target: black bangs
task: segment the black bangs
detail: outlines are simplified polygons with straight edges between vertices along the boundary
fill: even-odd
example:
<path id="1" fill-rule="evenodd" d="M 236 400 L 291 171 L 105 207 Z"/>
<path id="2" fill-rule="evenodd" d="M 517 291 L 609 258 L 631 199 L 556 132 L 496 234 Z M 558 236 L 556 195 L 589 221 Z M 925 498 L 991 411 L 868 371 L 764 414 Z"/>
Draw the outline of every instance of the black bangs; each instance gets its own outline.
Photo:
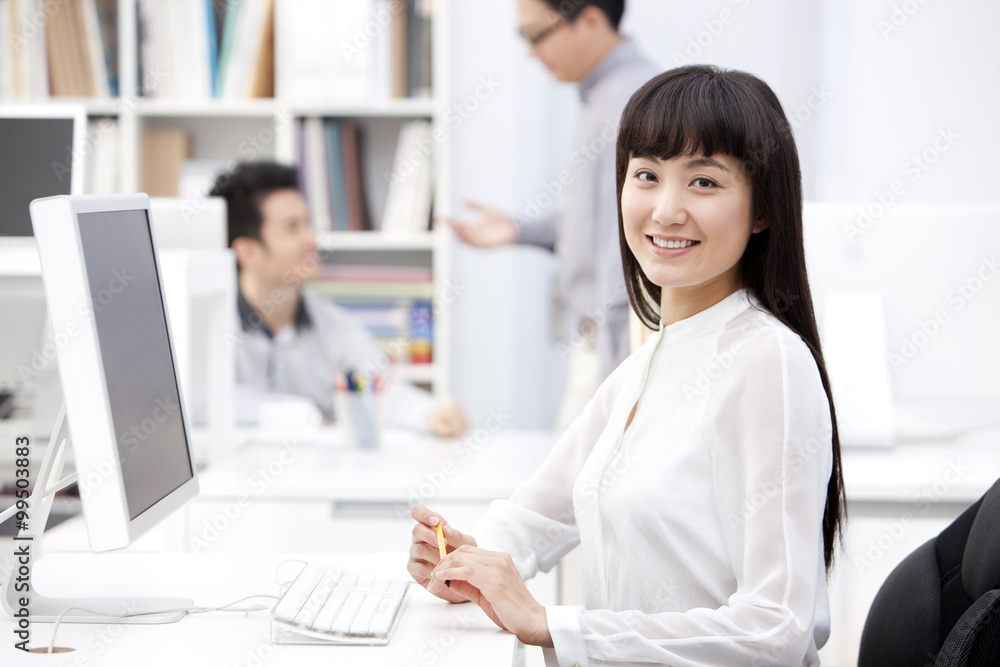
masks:
<path id="1" fill-rule="evenodd" d="M 716 153 L 731 155 L 742 163 L 749 174 L 757 172 L 775 148 L 773 136 L 776 130 L 771 115 L 761 108 L 759 96 L 746 94 L 746 83 L 754 87 L 757 78 L 747 75 L 747 81 L 740 80 L 743 73 L 731 71 L 724 72 L 708 66 L 692 66 L 677 70 L 671 70 L 653 79 L 636 92 L 623 113 L 619 141 L 619 159 L 635 157 L 670 159 L 680 155 L 702 154 L 710 156 Z"/>

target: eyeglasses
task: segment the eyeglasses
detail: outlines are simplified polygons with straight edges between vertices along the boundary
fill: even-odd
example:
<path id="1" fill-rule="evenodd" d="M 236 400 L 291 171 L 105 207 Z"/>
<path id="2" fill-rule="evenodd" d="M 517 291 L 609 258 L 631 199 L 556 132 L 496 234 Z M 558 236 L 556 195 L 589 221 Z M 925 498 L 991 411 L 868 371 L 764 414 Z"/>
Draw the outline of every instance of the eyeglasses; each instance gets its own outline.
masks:
<path id="1" fill-rule="evenodd" d="M 541 31 L 532 35 L 527 34 L 522 28 L 518 28 L 518 34 L 532 46 L 536 46 L 543 41 L 558 29 L 568 22 L 566 18 L 561 18 Z"/>

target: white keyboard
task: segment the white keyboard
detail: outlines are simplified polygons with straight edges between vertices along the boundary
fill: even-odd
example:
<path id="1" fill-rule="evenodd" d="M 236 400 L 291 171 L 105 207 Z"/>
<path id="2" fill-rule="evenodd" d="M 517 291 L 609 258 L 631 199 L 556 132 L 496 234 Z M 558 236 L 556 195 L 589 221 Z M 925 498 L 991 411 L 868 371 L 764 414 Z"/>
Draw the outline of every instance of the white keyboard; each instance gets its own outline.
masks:
<path id="1" fill-rule="evenodd" d="M 272 641 L 277 644 L 346 644 L 379 645 L 387 644 L 398 619 L 410 580 L 409 577 L 381 575 L 369 570 L 351 570 L 311 563 L 305 566 L 272 609 L 271 616 Z"/>

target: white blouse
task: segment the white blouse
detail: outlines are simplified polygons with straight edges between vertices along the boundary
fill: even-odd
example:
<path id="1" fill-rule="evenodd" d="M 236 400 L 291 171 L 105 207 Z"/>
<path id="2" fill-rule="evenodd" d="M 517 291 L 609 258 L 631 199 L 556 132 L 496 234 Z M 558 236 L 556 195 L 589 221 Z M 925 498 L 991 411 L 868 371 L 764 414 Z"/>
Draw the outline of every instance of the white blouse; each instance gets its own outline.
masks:
<path id="1" fill-rule="evenodd" d="M 554 648 L 544 651 L 549 665 L 666 664 L 675 666 L 730 665 L 818 665 L 817 651 L 829 636 L 829 616 L 823 553 L 822 521 L 832 464 L 831 423 L 828 401 L 813 357 L 801 339 L 742 290 L 694 316 L 663 328 L 634 353 L 603 383 L 582 414 L 561 437 L 540 469 L 506 501 L 496 501 L 472 531 L 481 547 L 510 553 L 524 579 L 549 569 L 578 544 L 583 544 L 586 607 L 552 606 L 545 608 Z M 634 405 L 637 410 L 627 432 L 624 428 Z"/>

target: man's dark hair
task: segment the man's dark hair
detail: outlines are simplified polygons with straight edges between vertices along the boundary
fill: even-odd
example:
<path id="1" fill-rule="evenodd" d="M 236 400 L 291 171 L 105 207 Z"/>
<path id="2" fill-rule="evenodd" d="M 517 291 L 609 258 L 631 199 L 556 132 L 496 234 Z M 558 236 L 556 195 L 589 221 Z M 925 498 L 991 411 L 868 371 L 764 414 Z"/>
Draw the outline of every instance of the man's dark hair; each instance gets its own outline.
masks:
<path id="1" fill-rule="evenodd" d="M 227 216 L 228 242 L 230 246 L 236 238 L 245 237 L 261 240 L 260 231 L 263 219 L 259 204 L 274 191 L 289 189 L 299 190 L 298 172 L 295 168 L 273 162 L 250 162 L 239 164 L 234 168 L 219 175 L 209 195 L 225 198 L 227 203 Z"/>
<path id="2" fill-rule="evenodd" d="M 603 11 L 612 27 L 617 31 L 625 8 L 625 0 L 543 0 L 551 9 L 557 12 L 570 22 L 575 21 L 587 6 L 593 6 Z"/>

